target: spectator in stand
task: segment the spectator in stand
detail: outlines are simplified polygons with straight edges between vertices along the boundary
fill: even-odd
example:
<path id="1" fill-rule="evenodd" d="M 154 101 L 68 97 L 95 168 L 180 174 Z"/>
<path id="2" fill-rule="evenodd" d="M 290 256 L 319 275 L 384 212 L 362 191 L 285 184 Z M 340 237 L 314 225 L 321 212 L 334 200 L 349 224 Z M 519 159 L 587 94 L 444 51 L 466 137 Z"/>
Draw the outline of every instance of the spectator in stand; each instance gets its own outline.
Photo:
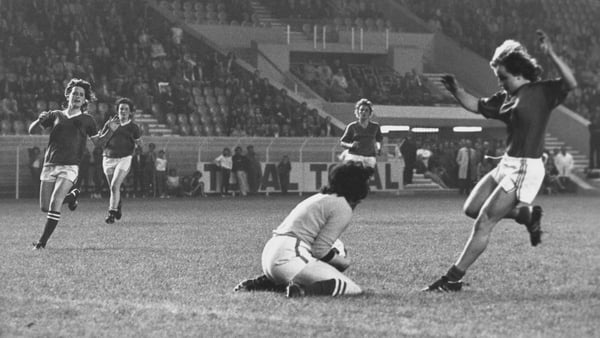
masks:
<path id="1" fill-rule="evenodd" d="M 231 172 L 233 164 L 232 157 L 230 149 L 226 147 L 222 152 L 214 161 L 214 162 L 219 169 L 220 173 L 221 180 L 220 185 L 220 192 L 223 197 L 229 194 L 229 185 Z"/>
<path id="2" fill-rule="evenodd" d="M 290 181 L 291 163 L 288 155 L 284 155 L 280 161 L 277 166 L 277 171 L 279 182 L 280 188 L 283 195 L 287 195 Z"/>
<path id="3" fill-rule="evenodd" d="M 247 196 L 249 190 L 248 185 L 248 181 L 247 174 L 249 170 L 250 164 L 248 158 L 244 155 L 241 146 L 235 146 L 234 153 L 232 157 L 232 169 L 231 171 L 236 179 L 238 186 L 239 191 L 241 196 Z"/>

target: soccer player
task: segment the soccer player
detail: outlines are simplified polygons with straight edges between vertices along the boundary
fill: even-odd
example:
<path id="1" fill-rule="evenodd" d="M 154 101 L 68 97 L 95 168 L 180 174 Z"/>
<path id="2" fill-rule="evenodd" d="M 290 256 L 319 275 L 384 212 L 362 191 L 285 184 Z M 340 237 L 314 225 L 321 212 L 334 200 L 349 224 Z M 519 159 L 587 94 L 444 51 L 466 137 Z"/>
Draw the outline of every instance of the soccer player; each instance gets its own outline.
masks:
<path id="1" fill-rule="evenodd" d="M 340 157 L 343 162 L 351 161 L 363 163 L 366 166 L 374 168 L 376 163 L 376 156 L 381 153 L 381 143 L 383 138 L 379 124 L 370 120 L 373 113 L 372 104 L 369 100 L 362 98 L 355 105 L 355 109 L 354 114 L 358 120 L 348 124 L 340 140 L 340 144 L 345 150 Z"/>
<path id="2" fill-rule="evenodd" d="M 541 227 L 542 207 L 530 206 L 540 188 L 545 174 L 542 158 L 545 130 L 552 110 L 566 99 L 567 93 L 577 87 L 577 83 L 571 70 L 555 52 L 548 36 L 543 31 L 537 30 L 540 48 L 550 59 L 560 74 L 560 78 L 549 80 L 540 80 L 541 68 L 536 61 L 519 42 L 508 40 L 496 48 L 490 64 L 502 89 L 491 97 L 478 99 L 461 88 L 452 75 L 446 75 L 443 79 L 444 85 L 465 109 L 483 116 L 503 121 L 507 126 L 508 135 L 506 152 L 497 166 L 482 178 L 469 195 L 464 205 L 465 214 L 475 220 L 473 230 L 459 258 L 443 277 L 424 289 L 424 291 L 459 291 L 462 287 L 462 279 L 466 271 L 486 249 L 493 227 L 503 218 L 510 218 L 527 227 L 533 247 L 541 243 Z"/>
<path id="3" fill-rule="evenodd" d="M 117 112 L 119 113 L 110 120 L 106 122 L 103 131 L 109 128 L 109 124 L 116 122 L 118 126 L 106 143 L 103 150 L 103 170 L 110 187 L 110 196 L 109 201 L 108 214 L 105 219 L 106 224 L 111 224 L 122 218 L 122 201 L 120 192 L 121 186 L 129 172 L 131 167 L 133 153 L 136 145 L 142 147 L 141 132 L 139 126 L 132 121 L 132 115 L 134 111 L 134 106 L 132 101 L 127 98 L 121 98 L 116 102 Z"/>
<path id="4" fill-rule="evenodd" d="M 94 99 L 90 84 L 86 81 L 79 79 L 71 79 L 65 90 L 65 96 L 67 100 L 67 108 L 63 110 L 45 111 L 40 113 L 39 117 L 29 127 L 29 133 L 34 133 L 38 128 L 51 129 L 43 167 L 40 178 L 42 182 L 40 189 L 40 207 L 43 212 L 47 212 L 47 220 L 42 234 L 38 242 L 33 244 L 35 249 L 43 249 L 60 220 L 62 204 L 68 202 L 70 209 L 74 209 L 77 193 L 73 192 L 69 193 L 78 176 L 79 167 L 84 151 L 88 137 L 95 143 L 102 142 L 110 137 L 116 127 L 112 122 L 103 134 L 97 134 L 97 128 L 93 117 L 86 113 L 87 104 Z"/>
<path id="5" fill-rule="evenodd" d="M 329 172 L 329 184 L 322 188 L 320 192 L 299 203 L 273 232 L 273 236 L 266 244 L 262 253 L 262 267 L 264 274 L 254 279 L 245 280 L 235 287 L 234 291 L 286 291 L 288 297 L 299 297 L 309 295 L 323 295 L 336 296 L 361 294 L 362 290 L 357 284 L 342 273 L 350 264 L 348 258 L 332 247 L 349 225 L 353 211 L 357 204 L 367 196 L 369 190 L 368 181 L 372 173 L 373 168 L 365 167 L 360 163 L 348 162 L 336 166 Z"/>

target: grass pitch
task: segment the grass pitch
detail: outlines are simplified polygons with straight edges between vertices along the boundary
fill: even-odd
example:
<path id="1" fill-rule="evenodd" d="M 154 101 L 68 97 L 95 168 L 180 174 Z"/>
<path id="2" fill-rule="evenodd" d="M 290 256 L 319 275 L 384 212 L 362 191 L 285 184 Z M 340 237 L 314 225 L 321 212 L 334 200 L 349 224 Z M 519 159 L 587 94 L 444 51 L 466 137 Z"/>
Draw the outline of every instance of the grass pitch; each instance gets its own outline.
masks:
<path id="1" fill-rule="evenodd" d="M 347 274 L 366 290 L 365 295 L 345 298 L 317 297 L 287 300 L 281 293 L 233 293 L 232 289 L 240 280 L 260 274 L 260 253 L 271 232 L 301 198 L 297 196 L 236 198 L 125 200 L 123 220 L 111 225 L 103 223 L 108 201 L 83 199 L 75 213 L 64 208 L 61 222 L 44 251 L 30 251 L 30 244 L 39 237 L 45 217 L 34 200 L 1 200 L 0 205 L 0 336 L 155 336 L 326 336 L 587 337 L 600 337 L 600 198 L 587 196 L 562 196 L 542 197 L 538 200 L 544 207 L 543 229 L 547 232 L 540 247 L 531 248 L 525 228 L 511 221 L 502 221 L 495 229 L 488 249 L 466 275 L 464 292 L 450 294 L 424 293 L 417 291 L 442 275 L 458 256 L 471 230 L 471 221 L 461 214 L 462 197 L 454 196 L 386 196 L 376 193 L 358 206 L 350 230 L 342 236 L 353 263 Z"/>

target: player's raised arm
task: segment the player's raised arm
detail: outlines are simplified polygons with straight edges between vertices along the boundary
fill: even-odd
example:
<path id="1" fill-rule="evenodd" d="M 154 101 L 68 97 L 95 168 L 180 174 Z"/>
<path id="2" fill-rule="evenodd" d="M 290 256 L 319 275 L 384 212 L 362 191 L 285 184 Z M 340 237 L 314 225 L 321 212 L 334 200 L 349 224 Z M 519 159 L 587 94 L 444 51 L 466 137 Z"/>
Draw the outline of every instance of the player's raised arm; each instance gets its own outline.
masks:
<path id="1" fill-rule="evenodd" d="M 453 75 L 447 74 L 442 77 L 441 82 L 445 87 L 457 100 L 465 109 L 473 113 L 477 113 L 478 103 L 478 98 L 470 94 L 463 89 L 458 83 L 458 82 Z"/>
<path id="2" fill-rule="evenodd" d="M 538 40 L 540 44 L 540 47 L 543 52 L 550 57 L 553 63 L 557 68 L 561 76 L 567 85 L 570 91 L 577 87 L 577 82 L 573 73 L 569 66 L 556 54 L 554 50 L 551 42 L 549 38 L 545 32 L 541 30 L 537 30 L 536 33 L 538 36 Z"/>

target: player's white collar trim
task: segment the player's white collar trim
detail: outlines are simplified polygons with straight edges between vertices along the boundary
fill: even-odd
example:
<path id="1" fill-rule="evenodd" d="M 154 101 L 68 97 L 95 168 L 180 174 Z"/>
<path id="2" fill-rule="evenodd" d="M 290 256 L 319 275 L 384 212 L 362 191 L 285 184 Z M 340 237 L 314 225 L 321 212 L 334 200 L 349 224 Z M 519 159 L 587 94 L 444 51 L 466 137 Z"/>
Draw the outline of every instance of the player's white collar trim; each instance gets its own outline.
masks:
<path id="1" fill-rule="evenodd" d="M 130 123 L 131 123 L 131 118 L 130 120 L 126 121 L 128 122 L 122 123 L 119 121 L 121 126 L 124 126 Z"/>
<path id="2" fill-rule="evenodd" d="M 68 109 L 63 110 L 62 112 L 66 117 L 70 119 L 78 116 L 82 114 L 82 113 L 80 110 L 78 113 L 71 115 L 70 115 L 67 113 Z"/>

